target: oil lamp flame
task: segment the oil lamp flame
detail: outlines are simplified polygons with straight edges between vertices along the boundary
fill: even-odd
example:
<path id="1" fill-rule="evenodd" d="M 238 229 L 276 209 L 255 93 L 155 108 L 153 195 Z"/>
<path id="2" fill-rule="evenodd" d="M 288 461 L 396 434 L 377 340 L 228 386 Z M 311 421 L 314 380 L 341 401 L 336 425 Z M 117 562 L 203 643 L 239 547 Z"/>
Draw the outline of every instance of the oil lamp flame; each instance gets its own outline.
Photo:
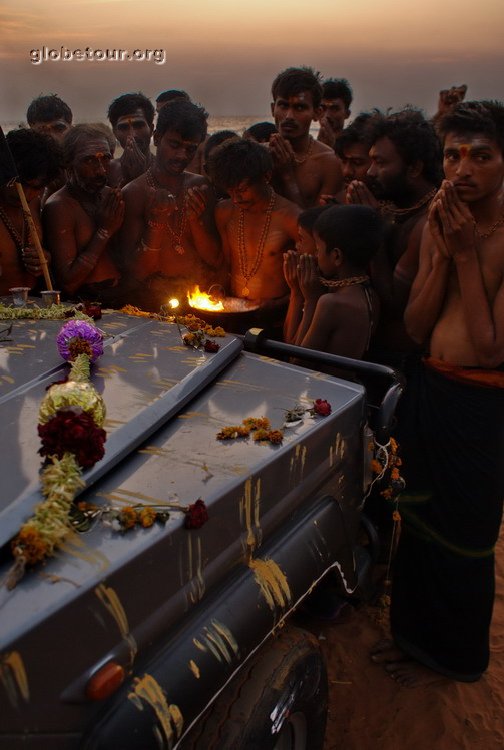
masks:
<path id="1" fill-rule="evenodd" d="M 180 304 L 178 299 L 174 298 L 173 298 L 168 301 L 168 306 L 173 310 L 179 307 Z"/>
<path id="2" fill-rule="evenodd" d="M 215 300 L 206 293 L 200 291 L 198 284 L 193 290 L 187 293 L 187 298 L 190 306 L 195 309 L 214 311 L 223 311 L 224 307 L 223 302 Z"/>

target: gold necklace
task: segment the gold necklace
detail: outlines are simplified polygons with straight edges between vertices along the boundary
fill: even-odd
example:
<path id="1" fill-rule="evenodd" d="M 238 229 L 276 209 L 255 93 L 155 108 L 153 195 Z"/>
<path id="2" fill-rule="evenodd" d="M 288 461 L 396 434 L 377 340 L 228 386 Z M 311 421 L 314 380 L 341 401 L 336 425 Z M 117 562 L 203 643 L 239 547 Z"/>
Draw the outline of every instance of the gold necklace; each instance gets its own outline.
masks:
<path id="1" fill-rule="evenodd" d="M 477 224 L 475 220 L 475 231 L 477 235 L 480 239 L 486 239 L 493 235 L 499 226 L 504 223 L 504 211 L 499 218 L 494 223 L 486 232 L 479 232 Z"/>
<path id="2" fill-rule="evenodd" d="M 186 202 L 183 197 L 182 209 L 178 212 L 179 218 L 178 225 L 178 229 L 176 230 L 170 225 L 169 220 L 164 225 L 172 237 L 172 244 L 176 254 L 183 255 L 185 251 L 182 242 L 182 238 L 185 231 L 187 220 Z M 145 173 L 148 185 L 154 189 L 165 189 L 157 181 L 150 166 Z M 180 192 L 180 188 L 176 197 L 177 198 Z"/>
<path id="3" fill-rule="evenodd" d="M 314 140 L 312 136 L 311 135 L 309 136 L 310 140 L 308 149 L 303 157 L 299 158 L 294 154 L 294 160 L 296 164 L 301 164 L 305 162 L 309 157 L 311 154 L 313 147 Z"/>
<path id="4" fill-rule="evenodd" d="M 363 275 L 359 276 L 349 277 L 339 280 L 328 280 L 320 276 L 320 281 L 322 285 L 328 288 L 333 289 L 340 288 L 363 283 L 366 283 L 370 281 L 370 277 L 367 275 Z"/>
<path id="5" fill-rule="evenodd" d="M 245 285 L 242 290 L 242 297 L 248 297 L 250 293 L 248 286 L 250 280 L 258 271 L 263 259 L 265 245 L 269 231 L 274 206 L 276 198 L 275 192 L 271 189 L 271 197 L 266 212 L 265 222 L 263 227 L 256 254 L 251 270 L 248 272 L 248 262 L 245 241 L 245 210 L 240 208 L 238 227 L 238 240 L 239 260 L 240 274 L 245 280 Z"/>
<path id="6" fill-rule="evenodd" d="M 392 216 L 394 220 L 399 217 L 406 216 L 411 213 L 413 213 L 427 204 L 431 202 L 439 189 L 434 188 L 417 201 L 413 206 L 402 208 L 398 208 L 391 202 L 383 202 L 380 207 L 382 214 Z"/>

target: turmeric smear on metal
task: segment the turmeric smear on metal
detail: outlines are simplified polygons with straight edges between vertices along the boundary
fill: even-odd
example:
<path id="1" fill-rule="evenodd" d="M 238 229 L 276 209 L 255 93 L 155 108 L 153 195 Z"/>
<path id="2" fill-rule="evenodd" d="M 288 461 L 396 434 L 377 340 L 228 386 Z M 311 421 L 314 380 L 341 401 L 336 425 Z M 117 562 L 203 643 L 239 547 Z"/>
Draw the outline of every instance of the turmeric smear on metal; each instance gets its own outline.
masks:
<path id="1" fill-rule="evenodd" d="M 129 625 L 125 611 L 116 593 L 113 589 L 101 584 L 94 589 L 97 596 L 109 612 L 116 622 L 122 637 L 129 645 L 131 662 L 133 662 L 137 652 L 138 648 L 135 640 L 129 631 Z"/>
<path id="2" fill-rule="evenodd" d="M 0 680 L 3 684 L 10 702 L 13 707 L 17 707 L 18 703 L 18 695 L 19 693 L 25 702 L 29 702 L 29 689 L 27 676 L 23 661 L 18 651 L 13 651 L 4 655 L 0 655 Z"/>
<path id="3" fill-rule="evenodd" d="M 345 452 L 345 442 L 340 433 L 338 433 L 335 440 L 334 445 L 330 445 L 330 451 L 329 455 L 330 465 L 332 467 L 337 459 L 343 459 Z"/>
<path id="4" fill-rule="evenodd" d="M 141 678 L 135 678 L 133 692 L 129 693 L 128 697 L 139 710 L 143 710 L 142 701 L 150 705 L 156 715 L 166 740 L 171 745 L 175 735 L 175 739 L 179 738 L 182 732 L 183 726 L 183 716 L 178 706 L 168 703 L 165 693 L 157 682 L 151 675 L 146 674 Z"/>
<path id="5" fill-rule="evenodd" d="M 294 453 L 290 461 L 290 470 L 291 478 L 297 483 L 301 482 L 303 478 L 307 454 L 307 447 L 303 445 L 296 445 Z"/>
<path id="6" fill-rule="evenodd" d="M 248 552 L 253 552 L 256 548 L 260 546 L 262 539 L 262 531 L 260 525 L 261 480 L 257 480 L 254 493 L 252 486 L 252 478 L 246 480 L 244 487 L 244 494 L 240 502 L 240 521 L 245 524 L 247 532 L 246 543 Z"/>
<path id="7" fill-rule="evenodd" d="M 281 570 L 277 563 L 270 559 L 252 559 L 248 561 L 249 568 L 254 571 L 254 576 L 269 607 L 273 610 L 277 607 L 285 608 L 291 601 L 292 597 L 286 576 Z"/>
<path id="8" fill-rule="evenodd" d="M 200 671 L 198 667 L 194 661 L 190 660 L 189 664 L 189 668 L 196 678 L 197 679 L 201 678 L 200 677 Z"/>

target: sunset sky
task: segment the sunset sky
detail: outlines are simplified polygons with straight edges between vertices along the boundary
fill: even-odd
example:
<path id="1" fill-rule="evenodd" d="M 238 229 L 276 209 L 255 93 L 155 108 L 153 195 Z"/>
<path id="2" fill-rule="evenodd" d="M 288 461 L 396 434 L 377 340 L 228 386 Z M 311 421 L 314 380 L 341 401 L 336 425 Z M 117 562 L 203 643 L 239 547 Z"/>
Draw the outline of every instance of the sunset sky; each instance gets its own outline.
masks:
<path id="1" fill-rule="evenodd" d="M 373 106 L 398 107 L 410 102 L 434 113 L 439 89 L 455 84 L 468 83 L 468 98 L 504 98 L 503 70 L 504 0 L 481 0 L 475 4 L 457 0 L 322 0 L 254 0 L 248 3 L 226 0 L 0 0 L 2 99 L 0 121 L 24 120 L 27 104 L 40 93 L 56 93 L 70 104 L 76 119 L 102 119 L 111 100 L 125 91 L 140 90 L 153 97 L 165 88 L 184 88 L 214 115 L 267 115 L 271 82 L 277 72 L 291 65 L 311 65 L 327 76 L 349 78 L 355 93 L 353 113 Z M 166 63 L 130 61 L 46 61 L 34 66 L 30 61 L 30 51 L 44 47 L 59 49 L 155 49 L 166 49 Z"/>

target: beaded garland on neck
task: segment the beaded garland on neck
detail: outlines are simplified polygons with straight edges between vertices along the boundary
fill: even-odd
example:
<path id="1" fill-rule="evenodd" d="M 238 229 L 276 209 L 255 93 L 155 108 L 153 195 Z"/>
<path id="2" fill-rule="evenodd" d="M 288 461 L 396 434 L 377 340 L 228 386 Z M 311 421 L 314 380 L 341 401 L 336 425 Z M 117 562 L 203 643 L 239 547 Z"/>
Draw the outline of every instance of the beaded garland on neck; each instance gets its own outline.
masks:
<path id="1" fill-rule="evenodd" d="M 301 164 L 305 162 L 309 157 L 310 156 L 313 149 L 314 140 L 312 136 L 310 134 L 309 139 L 310 139 L 308 148 L 306 152 L 303 156 L 299 158 L 294 155 L 294 160 L 296 164 Z"/>
<path id="2" fill-rule="evenodd" d="M 477 236 L 481 239 L 486 239 L 492 236 L 498 228 L 498 227 L 504 223 L 504 211 L 501 215 L 494 223 L 486 232 L 479 232 L 477 223 L 475 220 L 475 231 Z"/>
<path id="3" fill-rule="evenodd" d="M 275 204 L 276 196 L 275 192 L 271 188 L 271 194 L 264 225 L 258 245 L 256 255 L 250 271 L 248 271 L 248 263 L 245 242 L 245 210 L 240 208 L 238 226 L 238 240 L 239 262 L 240 274 L 245 280 L 245 285 L 242 290 L 242 297 L 248 297 L 250 293 L 248 286 L 250 279 L 255 276 L 262 262 L 264 253 L 264 249 L 270 227 L 273 209 Z"/>
<path id="4" fill-rule="evenodd" d="M 182 238 L 185 231 L 187 220 L 187 209 L 185 199 L 182 203 L 182 208 L 179 214 L 178 230 L 175 230 L 170 224 L 168 220 L 163 226 L 165 226 L 172 238 L 174 250 L 178 254 L 182 256 L 185 252 L 182 242 Z M 156 180 L 150 166 L 145 172 L 147 184 L 154 189 L 164 189 Z M 180 191 L 180 187 L 176 197 L 177 198 Z M 183 183 L 183 176 L 182 178 L 181 188 Z"/>
<path id="5" fill-rule="evenodd" d="M 345 278 L 338 280 L 328 280 L 320 276 L 320 281 L 322 285 L 330 289 L 336 289 L 369 282 L 371 278 L 367 275 L 362 275 Z"/>
<path id="6" fill-rule="evenodd" d="M 383 203 L 381 206 L 381 214 L 391 216 L 393 220 L 408 216 L 431 202 L 437 192 L 437 188 L 434 188 L 421 198 L 412 206 L 402 208 L 398 208 L 392 203 Z"/>

